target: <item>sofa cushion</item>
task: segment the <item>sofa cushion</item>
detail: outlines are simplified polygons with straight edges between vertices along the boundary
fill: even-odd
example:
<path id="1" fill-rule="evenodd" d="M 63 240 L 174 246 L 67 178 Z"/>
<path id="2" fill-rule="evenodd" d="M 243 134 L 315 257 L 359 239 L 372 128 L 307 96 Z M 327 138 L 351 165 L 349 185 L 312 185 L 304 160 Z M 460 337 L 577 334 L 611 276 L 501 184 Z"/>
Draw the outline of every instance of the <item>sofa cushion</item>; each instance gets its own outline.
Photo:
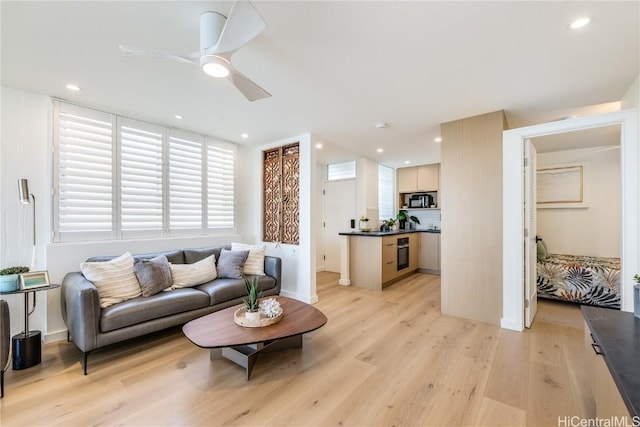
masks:
<path id="1" fill-rule="evenodd" d="M 197 262 L 210 256 L 214 254 L 216 259 L 219 259 L 221 247 L 207 247 L 203 248 L 188 248 L 183 251 L 184 255 L 184 263 L 190 264 Z"/>
<path id="2" fill-rule="evenodd" d="M 87 262 L 81 263 L 81 270 L 84 276 L 95 285 L 98 290 L 100 306 L 103 308 L 137 297 L 141 295 L 141 290 L 134 271 L 133 258 L 129 252 L 109 261 L 101 262 Z"/>
<path id="3" fill-rule="evenodd" d="M 160 255 L 156 257 L 148 259 L 135 259 L 134 264 L 134 268 L 142 293 L 142 297 L 149 297 L 171 286 L 173 282 L 170 265 L 165 255 Z"/>
<path id="4" fill-rule="evenodd" d="M 247 296 L 247 292 L 244 279 L 223 279 L 219 278 L 214 281 L 200 285 L 196 289 L 203 291 L 210 296 L 210 305 L 212 305 Z M 259 282 L 261 291 L 269 290 L 276 286 L 276 280 L 270 276 L 259 276 Z"/>
<path id="5" fill-rule="evenodd" d="M 109 307 L 102 310 L 100 321 L 100 328 L 101 332 L 106 332 L 138 324 L 147 321 L 197 309 L 207 307 L 210 299 L 208 295 L 198 290 L 191 288 L 186 288 L 167 292 L 162 292 L 147 298 L 138 298 L 126 301 Z"/>
<path id="6" fill-rule="evenodd" d="M 266 245 L 252 245 L 240 243 L 231 243 L 231 251 L 244 250 L 249 250 L 249 254 L 243 268 L 243 273 L 251 275 L 265 275 L 264 268 L 264 261 L 266 249 Z"/>
<path id="7" fill-rule="evenodd" d="M 194 286 L 216 279 L 217 275 L 215 257 L 214 255 L 211 255 L 200 261 L 190 264 L 170 264 L 171 272 L 173 280 L 172 289 L 176 289 Z"/>
<path id="8" fill-rule="evenodd" d="M 184 254 L 182 250 L 173 250 L 169 251 L 159 252 L 156 253 L 138 254 L 134 256 L 134 259 L 148 259 L 153 258 L 159 255 L 165 255 L 170 263 L 185 263 Z M 88 259 L 87 258 L 87 262 L 101 262 L 113 260 L 117 256 L 96 256 Z"/>
<path id="9" fill-rule="evenodd" d="M 234 251 L 223 249 L 221 253 L 217 264 L 218 278 L 237 279 L 241 279 L 243 276 L 243 271 L 244 265 L 249 254 L 249 250 L 244 250 Z"/>

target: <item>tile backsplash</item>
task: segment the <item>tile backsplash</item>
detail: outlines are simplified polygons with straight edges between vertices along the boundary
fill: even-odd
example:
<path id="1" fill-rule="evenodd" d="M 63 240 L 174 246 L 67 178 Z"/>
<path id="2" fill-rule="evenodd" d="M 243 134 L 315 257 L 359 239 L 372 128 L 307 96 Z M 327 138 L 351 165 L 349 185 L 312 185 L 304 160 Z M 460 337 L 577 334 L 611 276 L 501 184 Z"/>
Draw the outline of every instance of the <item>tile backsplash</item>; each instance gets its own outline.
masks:
<path id="1" fill-rule="evenodd" d="M 430 209 L 426 210 L 422 209 L 418 210 L 407 209 L 408 214 L 416 217 L 420 220 L 420 224 L 416 225 L 416 229 L 427 229 L 434 228 L 441 229 L 441 209 Z"/>

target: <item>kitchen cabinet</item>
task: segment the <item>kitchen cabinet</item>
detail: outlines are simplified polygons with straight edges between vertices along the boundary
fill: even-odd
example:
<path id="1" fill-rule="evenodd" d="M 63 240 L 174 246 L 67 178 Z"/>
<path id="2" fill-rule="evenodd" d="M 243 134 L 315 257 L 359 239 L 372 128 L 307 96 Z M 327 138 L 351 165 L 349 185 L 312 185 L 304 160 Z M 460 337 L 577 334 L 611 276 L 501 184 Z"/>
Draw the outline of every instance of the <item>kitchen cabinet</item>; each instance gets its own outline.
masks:
<path id="1" fill-rule="evenodd" d="M 420 242 L 419 233 L 411 233 L 393 232 L 389 233 L 367 232 L 339 233 L 347 236 L 349 240 L 348 247 L 349 254 L 348 273 L 344 276 L 349 278 L 350 283 L 355 286 L 377 290 L 381 290 L 386 286 L 404 277 L 417 270 L 419 265 Z M 397 241 L 401 238 L 409 238 L 409 266 L 398 271 L 398 248 Z"/>
<path id="2" fill-rule="evenodd" d="M 428 165 L 417 166 L 417 190 L 425 192 L 437 192 L 439 189 L 439 164 L 432 164 Z"/>
<path id="3" fill-rule="evenodd" d="M 596 405 L 596 416 L 600 419 L 613 419 L 613 417 L 629 416 L 629 412 L 613 379 L 602 354 L 600 347 L 593 338 L 589 325 L 585 321 L 584 334 L 585 353 L 586 355 L 585 361 L 589 378 L 591 389 Z"/>
<path id="4" fill-rule="evenodd" d="M 436 192 L 439 188 L 439 164 L 431 164 L 412 167 L 399 168 L 397 171 L 397 185 L 399 193 L 430 192 Z"/>
<path id="5" fill-rule="evenodd" d="M 430 274 L 440 274 L 440 233 L 420 232 L 420 257 L 419 266 L 420 270 Z"/>

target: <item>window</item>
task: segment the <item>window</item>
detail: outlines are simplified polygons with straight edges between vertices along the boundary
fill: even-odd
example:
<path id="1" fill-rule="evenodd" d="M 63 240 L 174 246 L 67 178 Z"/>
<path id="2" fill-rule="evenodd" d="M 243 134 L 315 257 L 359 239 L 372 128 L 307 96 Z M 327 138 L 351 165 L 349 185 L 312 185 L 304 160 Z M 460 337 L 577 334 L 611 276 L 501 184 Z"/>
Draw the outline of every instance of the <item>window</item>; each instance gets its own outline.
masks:
<path id="1" fill-rule="evenodd" d="M 356 161 L 348 161 L 350 162 L 335 163 L 327 165 L 327 181 L 332 181 L 348 179 L 356 179 Z"/>
<path id="2" fill-rule="evenodd" d="M 54 124 L 54 242 L 67 241 L 140 237 L 159 237 L 173 235 L 197 235 L 234 229 L 234 185 L 235 145 L 197 134 L 172 129 L 56 101 Z"/>
<path id="3" fill-rule="evenodd" d="M 383 165 L 378 165 L 378 199 L 379 219 L 381 220 L 395 217 L 395 209 L 394 182 L 394 169 Z"/>

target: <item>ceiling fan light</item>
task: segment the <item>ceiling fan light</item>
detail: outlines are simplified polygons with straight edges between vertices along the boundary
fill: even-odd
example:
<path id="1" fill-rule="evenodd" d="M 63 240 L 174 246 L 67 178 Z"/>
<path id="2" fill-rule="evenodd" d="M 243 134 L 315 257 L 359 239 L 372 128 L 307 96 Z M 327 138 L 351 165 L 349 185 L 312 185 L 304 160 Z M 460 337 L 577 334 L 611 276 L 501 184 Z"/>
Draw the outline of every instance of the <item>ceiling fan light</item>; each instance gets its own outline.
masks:
<path id="1" fill-rule="evenodd" d="M 216 62 L 209 62 L 202 65 L 202 70 L 207 74 L 213 77 L 222 78 L 229 76 L 229 69 L 224 65 L 220 63 Z"/>

